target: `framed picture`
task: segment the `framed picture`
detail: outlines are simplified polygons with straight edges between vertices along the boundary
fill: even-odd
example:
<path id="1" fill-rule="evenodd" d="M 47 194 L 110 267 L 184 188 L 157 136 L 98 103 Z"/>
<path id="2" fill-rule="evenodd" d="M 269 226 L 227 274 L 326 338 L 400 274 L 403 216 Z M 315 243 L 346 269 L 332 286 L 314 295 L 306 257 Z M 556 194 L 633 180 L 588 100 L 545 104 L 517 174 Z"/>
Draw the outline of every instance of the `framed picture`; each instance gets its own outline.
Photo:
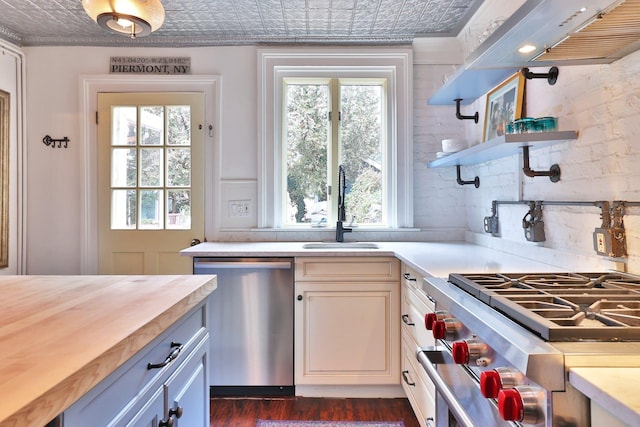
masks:
<path id="1" fill-rule="evenodd" d="M 7 92 L 0 90 L 0 268 L 4 268 L 8 267 L 8 231 L 9 197 L 9 185 L 8 181 L 9 175 L 9 102 L 10 98 Z"/>
<path id="2" fill-rule="evenodd" d="M 523 102 L 525 79 L 521 72 L 518 71 L 487 94 L 484 126 L 483 141 L 484 142 L 505 134 L 505 126 L 507 122 L 521 118 Z"/>

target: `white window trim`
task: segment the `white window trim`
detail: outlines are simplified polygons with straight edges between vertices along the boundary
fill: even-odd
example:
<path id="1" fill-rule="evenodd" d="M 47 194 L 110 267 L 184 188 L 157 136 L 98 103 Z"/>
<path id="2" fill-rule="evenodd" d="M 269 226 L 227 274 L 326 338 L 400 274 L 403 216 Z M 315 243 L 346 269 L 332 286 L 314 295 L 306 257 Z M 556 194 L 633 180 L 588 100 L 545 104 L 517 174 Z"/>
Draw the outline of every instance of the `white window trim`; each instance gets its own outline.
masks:
<path id="1" fill-rule="evenodd" d="M 412 122 L 413 111 L 412 72 L 412 50 L 403 48 L 371 49 L 356 49 L 346 48 L 338 50 L 315 49 L 302 51 L 296 49 L 258 50 L 258 107 L 259 143 L 258 176 L 258 228 L 279 228 L 281 201 L 279 165 L 282 157 L 277 150 L 281 127 L 274 124 L 282 122 L 281 112 L 278 106 L 283 95 L 282 88 L 282 77 L 329 77 L 333 76 L 348 77 L 382 77 L 387 79 L 390 98 L 389 129 L 395 129 L 395 133 L 389 130 L 389 162 L 393 167 L 389 175 L 390 196 L 388 202 L 388 228 L 413 228 L 413 211 Z"/>

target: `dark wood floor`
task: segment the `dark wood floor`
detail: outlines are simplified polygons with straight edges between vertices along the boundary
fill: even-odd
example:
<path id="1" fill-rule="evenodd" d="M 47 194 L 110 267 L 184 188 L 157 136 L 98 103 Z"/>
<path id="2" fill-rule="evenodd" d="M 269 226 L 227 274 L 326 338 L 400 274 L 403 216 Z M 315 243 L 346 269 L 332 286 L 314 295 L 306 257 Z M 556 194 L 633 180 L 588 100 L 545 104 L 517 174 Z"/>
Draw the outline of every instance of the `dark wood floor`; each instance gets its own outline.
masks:
<path id="1" fill-rule="evenodd" d="M 381 399 L 350 398 L 346 399 L 326 398 L 286 397 L 275 398 L 211 398 L 211 418 L 210 427 L 255 427 L 258 419 L 287 420 L 322 420 L 345 421 L 349 420 L 362 421 L 404 421 L 405 427 L 420 427 L 418 422 L 407 399 Z"/>

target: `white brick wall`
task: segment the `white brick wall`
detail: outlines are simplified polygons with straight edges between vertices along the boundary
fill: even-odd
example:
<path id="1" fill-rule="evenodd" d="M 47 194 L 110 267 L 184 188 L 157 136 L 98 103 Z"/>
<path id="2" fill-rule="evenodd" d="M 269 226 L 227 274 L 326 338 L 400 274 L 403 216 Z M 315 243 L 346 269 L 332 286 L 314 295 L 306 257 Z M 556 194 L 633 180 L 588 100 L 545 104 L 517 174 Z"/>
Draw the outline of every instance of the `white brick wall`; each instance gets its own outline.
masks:
<path id="1" fill-rule="evenodd" d="M 558 82 L 553 87 L 541 79 L 527 81 L 526 114 L 533 117 L 552 115 L 558 117 L 560 130 L 578 130 L 578 139 L 531 151 L 531 167 L 535 170 L 545 170 L 555 163 L 560 165 L 562 173 L 560 182 L 554 184 L 546 177 L 529 178 L 523 175 L 520 154 L 461 169 L 463 180 L 478 175 L 481 181 L 480 190 L 469 186 L 462 188 L 455 183 L 455 168 L 427 170 L 424 163 L 434 158 L 442 138 L 461 136 L 461 124 L 454 118 L 455 106 L 439 107 L 426 105 L 426 100 L 442 80 L 441 75 L 448 66 L 415 66 L 415 132 L 416 226 L 427 228 L 446 226 L 467 226 L 471 232 L 483 233 L 483 218 L 490 214 L 492 199 L 515 200 L 580 201 L 615 200 L 640 201 L 640 76 L 640 50 L 612 64 L 604 65 L 561 67 Z M 546 241 L 539 246 L 582 256 L 595 256 L 591 232 L 600 225 L 599 209 L 590 207 L 545 206 L 544 211 Z M 527 207 L 506 205 L 499 208 L 501 239 L 524 243 L 525 250 L 533 245 L 525 241 L 521 223 Z M 628 207 L 624 222 L 627 233 L 628 271 L 640 274 L 640 207 Z M 472 105 L 463 108 L 463 115 L 479 111 L 482 120 L 476 125 L 467 120 L 462 126 L 467 139 L 477 141 L 481 138 L 484 108 L 483 96 Z"/>

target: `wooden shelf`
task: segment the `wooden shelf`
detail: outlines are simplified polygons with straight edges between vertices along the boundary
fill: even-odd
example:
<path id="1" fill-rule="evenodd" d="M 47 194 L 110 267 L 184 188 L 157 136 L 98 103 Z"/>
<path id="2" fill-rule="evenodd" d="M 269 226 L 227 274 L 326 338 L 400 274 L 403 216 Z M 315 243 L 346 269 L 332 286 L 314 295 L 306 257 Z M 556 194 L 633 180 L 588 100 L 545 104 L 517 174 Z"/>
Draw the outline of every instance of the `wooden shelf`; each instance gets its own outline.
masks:
<path id="1" fill-rule="evenodd" d="M 516 72 L 518 68 L 478 69 L 470 69 L 463 66 L 456 73 L 452 75 L 446 83 L 433 95 L 428 100 L 428 105 L 455 105 L 454 99 L 461 98 L 461 105 L 468 105 L 501 83 Z"/>
<path id="2" fill-rule="evenodd" d="M 564 141 L 577 139 L 577 131 L 555 131 L 553 132 L 545 132 L 514 134 L 509 134 L 492 139 L 488 141 L 445 156 L 432 161 L 428 163 L 428 168 L 450 167 L 450 166 L 475 164 L 500 158 L 519 153 L 521 152 L 521 147 L 526 146 L 533 148 L 538 148 Z"/>

